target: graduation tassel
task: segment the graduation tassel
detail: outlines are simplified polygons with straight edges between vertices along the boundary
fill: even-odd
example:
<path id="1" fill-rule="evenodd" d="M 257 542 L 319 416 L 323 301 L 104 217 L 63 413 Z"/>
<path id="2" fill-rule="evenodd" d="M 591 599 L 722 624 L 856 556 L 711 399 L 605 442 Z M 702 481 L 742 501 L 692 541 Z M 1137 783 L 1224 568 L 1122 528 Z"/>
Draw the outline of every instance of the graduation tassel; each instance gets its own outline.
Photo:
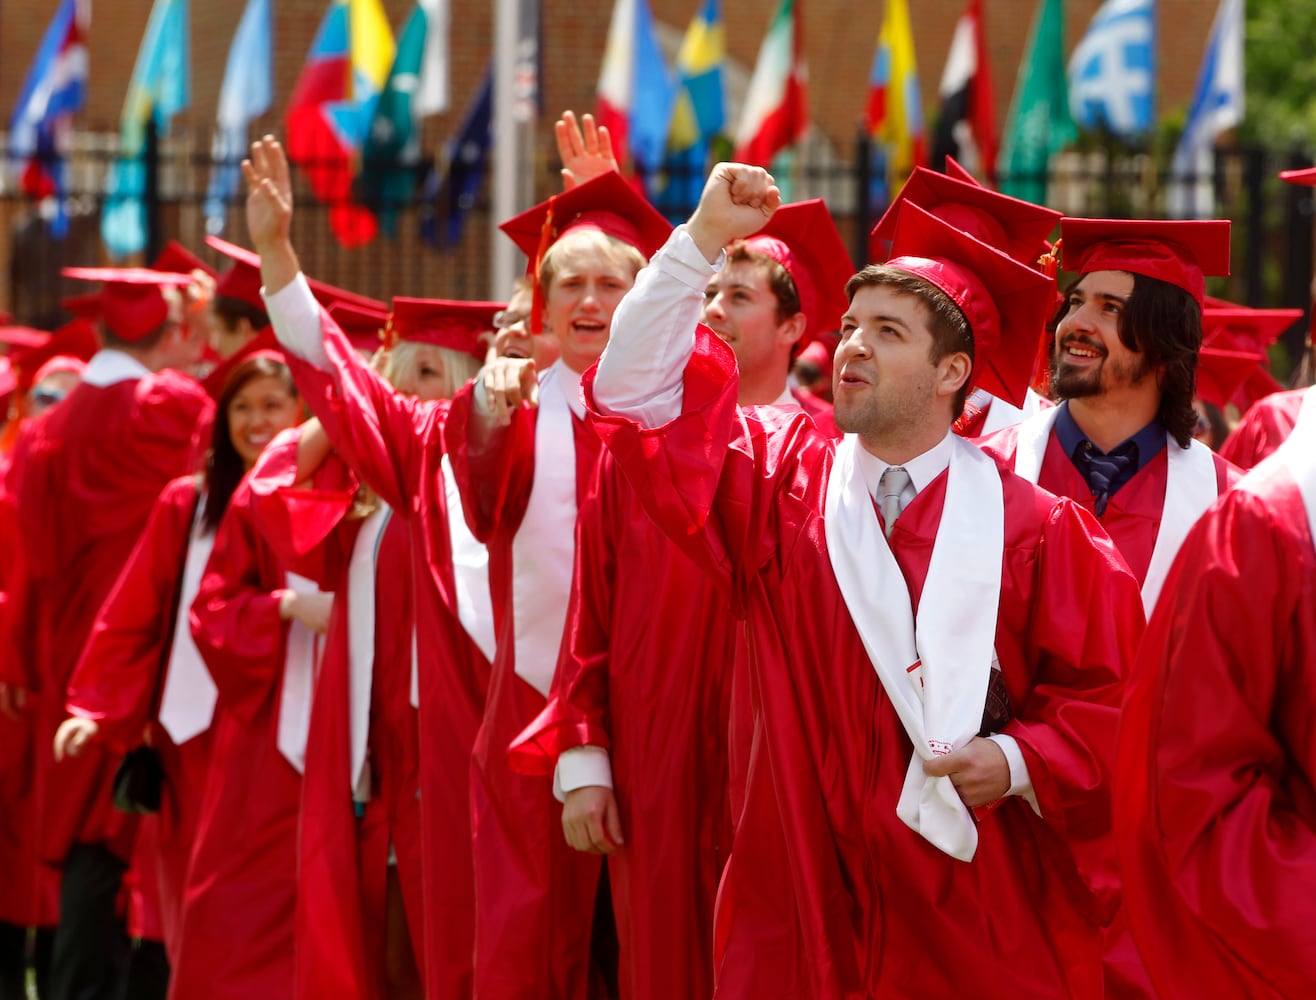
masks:
<path id="1" fill-rule="evenodd" d="M 531 314 L 529 318 L 529 329 L 532 336 L 543 333 L 543 316 L 545 304 L 544 293 L 540 279 L 541 265 L 554 240 L 554 206 L 557 196 L 553 195 L 548 200 L 547 210 L 541 228 L 537 250 L 533 261 Z"/>
<path id="2" fill-rule="evenodd" d="M 1042 331 L 1034 364 L 1031 388 L 1040 395 L 1049 399 L 1052 395 L 1051 372 L 1051 359 L 1053 351 L 1054 332 L 1048 327 Z M 1058 239 L 1049 251 L 1038 258 L 1037 265 L 1043 274 L 1055 281 L 1058 273 L 1062 244 L 1062 240 Z M 1056 295 L 1058 311 L 1060 304 L 1060 294 L 1057 289 Z"/>

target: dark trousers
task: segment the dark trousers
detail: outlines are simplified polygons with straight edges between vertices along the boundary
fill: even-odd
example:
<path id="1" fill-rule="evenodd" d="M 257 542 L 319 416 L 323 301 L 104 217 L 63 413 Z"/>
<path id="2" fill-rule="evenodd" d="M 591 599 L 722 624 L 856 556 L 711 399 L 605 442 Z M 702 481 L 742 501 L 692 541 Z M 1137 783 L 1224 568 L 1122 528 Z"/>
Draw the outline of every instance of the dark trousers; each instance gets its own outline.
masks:
<path id="1" fill-rule="evenodd" d="M 62 874 L 60 904 L 60 921 L 55 933 L 52 960 L 50 1000 L 120 1000 L 129 956 L 129 943 L 124 923 L 117 911 L 118 894 L 126 865 L 103 845 L 74 845 L 68 854 Z"/>
<path id="2" fill-rule="evenodd" d="M 30 932 L 28 928 L 0 922 L 0 1000 L 25 1000 L 28 996 L 26 986 L 29 969 L 33 972 L 38 998 L 48 997 L 53 931 L 43 928 Z"/>
<path id="3" fill-rule="evenodd" d="M 133 939 L 122 995 L 122 1000 L 166 1000 L 169 980 L 169 966 L 164 944 L 157 941 Z"/>

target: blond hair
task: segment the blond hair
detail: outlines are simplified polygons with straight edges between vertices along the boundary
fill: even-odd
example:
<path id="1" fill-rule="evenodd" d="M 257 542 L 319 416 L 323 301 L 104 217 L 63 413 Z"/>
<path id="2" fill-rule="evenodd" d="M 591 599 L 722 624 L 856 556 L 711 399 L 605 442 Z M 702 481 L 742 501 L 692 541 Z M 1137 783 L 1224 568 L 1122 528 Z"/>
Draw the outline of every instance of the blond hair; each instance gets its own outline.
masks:
<path id="1" fill-rule="evenodd" d="M 376 363 L 376 368 L 384 379 L 394 386 L 405 380 L 417 364 L 417 350 L 422 346 L 431 347 L 438 352 L 443 368 L 441 398 L 451 398 L 457 391 L 474 377 L 482 363 L 471 354 L 457 349 L 404 340 L 399 342 L 383 353 Z"/>

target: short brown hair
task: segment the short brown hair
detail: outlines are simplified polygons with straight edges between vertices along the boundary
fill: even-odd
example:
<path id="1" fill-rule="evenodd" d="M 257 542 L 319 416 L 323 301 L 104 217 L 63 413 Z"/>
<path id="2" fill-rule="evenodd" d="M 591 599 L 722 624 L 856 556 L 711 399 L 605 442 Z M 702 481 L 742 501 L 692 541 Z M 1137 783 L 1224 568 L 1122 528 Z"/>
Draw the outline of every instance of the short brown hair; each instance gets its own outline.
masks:
<path id="1" fill-rule="evenodd" d="M 859 289 L 866 287 L 887 287 L 919 299 L 927 310 L 929 318 L 928 327 L 933 339 L 928 361 L 934 366 L 950 354 L 965 353 L 973 364 L 975 357 L 973 333 L 965 315 L 946 293 L 928 281 L 908 271 L 886 265 L 868 265 L 850 278 L 846 285 L 847 300 L 852 301 Z M 961 414 L 973 381 L 971 377 L 961 388 L 953 402 L 953 417 L 957 418 Z"/>
<path id="2" fill-rule="evenodd" d="M 751 248 L 742 240 L 736 240 L 727 249 L 727 263 L 745 263 L 758 265 L 765 268 L 769 286 L 777 302 L 777 320 L 779 324 L 801 312 L 802 304 L 796 284 L 785 267 L 778 261 L 769 255 Z"/>

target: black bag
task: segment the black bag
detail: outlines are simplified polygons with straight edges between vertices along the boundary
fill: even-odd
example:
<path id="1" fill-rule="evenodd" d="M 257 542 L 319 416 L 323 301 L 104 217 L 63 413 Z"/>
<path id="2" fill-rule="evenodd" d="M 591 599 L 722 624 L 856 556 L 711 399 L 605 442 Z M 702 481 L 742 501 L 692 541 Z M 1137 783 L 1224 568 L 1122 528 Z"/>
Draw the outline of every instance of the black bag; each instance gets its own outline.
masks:
<path id="1" fill-rule="evenodd" d="M 153 747 L 142 745 L 128 752 L 123 758 L 114 776 L 112 788 L 113 804 L 119 811 L 130 814 L 152 814 L 158 812 L 161 804 L 163 784 L 165 776 L 159 753 Z"/>

